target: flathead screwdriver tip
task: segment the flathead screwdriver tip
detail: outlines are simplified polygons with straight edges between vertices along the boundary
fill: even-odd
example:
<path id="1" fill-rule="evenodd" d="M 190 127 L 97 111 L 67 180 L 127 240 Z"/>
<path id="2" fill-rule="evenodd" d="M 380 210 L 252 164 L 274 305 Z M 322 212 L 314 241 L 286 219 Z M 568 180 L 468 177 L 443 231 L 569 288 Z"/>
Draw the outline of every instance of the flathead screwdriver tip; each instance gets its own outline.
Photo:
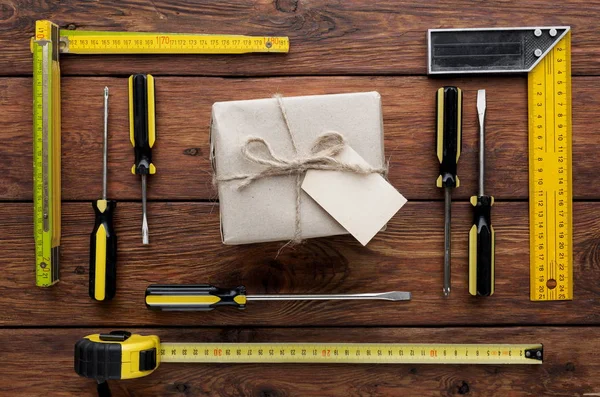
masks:
<path id="1" fill-rule="evenodd" d="M 142 238 L 144 246 L 149 244 L 149 230 L 146 216 L 144 214 L 143 218 L 142 231 Z"/>
<path id="2" fill-rule="evenodd" d="M 376 294 L 375 293 L 375 298 L 384 300 L 393 301 L 407 301 L 411 300 L 411 294 L 410 292 L 398 291 L 393 291 L 384 293 Z"/>
<path id="3" fill-rule="evenodd" d="M 449 297 L 450 295 L 450 289 L 449 287 L 445 287 L 443 290 L 443 293 L 445 297 Z"/>
<path id="4" fill-rule="evenodd" d="M 486 92 L 483 88 L 482 90 L 478 90 L 477 101 L 477 106 L 478 114 L 481 120 L 484 117 L 486 109 Z"/>

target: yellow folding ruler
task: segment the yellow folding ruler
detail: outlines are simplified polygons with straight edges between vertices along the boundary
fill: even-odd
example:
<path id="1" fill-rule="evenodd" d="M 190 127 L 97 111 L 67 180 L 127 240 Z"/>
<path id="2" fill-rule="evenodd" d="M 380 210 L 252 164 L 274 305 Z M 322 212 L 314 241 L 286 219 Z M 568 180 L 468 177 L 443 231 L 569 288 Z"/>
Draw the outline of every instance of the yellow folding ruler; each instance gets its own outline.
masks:
<path id="1" fill-rule="evenodd" d="M 51 286 L 59 280 L 59 272 L 61 217 L 60 146 L 61 142 L 60 125 L 61 120 L 60 103 L 60 77 L 59 54 L 238 54 L 256 52 L 287 53 L 289 49 L 289 39 L 285 37 L 261 37 L 234 35 L 208 35 L 151 33 L 75 31 L 61 29 L 50 21 L 42 20 L 36 22 L 35 36 L 31 40 L 31 50 L 33 54 L 33 97 L 34 101 L 33 120 L 34 148 L 34 229 L 36 262 L 35 269 L 37 286 L 46 287 Z"/>
<path id="2" fill-rule="evenodd" d="M 79 340 L 75 346 L 74 368 L 78 375 L 100 381 L 145 377 L 155 371 L 161 362 L 180 363 L 255 363 L 356 364 L 543 364 L 543 346 L 539 344 L 460 344 L 428 343 L 412 344 L 386 343 L 195 343 L 162 343 L 156 335 L 147 336 L 121 331 L 115 331 L 108 334 L 93 334 Z"/>
<path id="3" fill-rule="evenodd" d="M 572 161 L 571 74 L 570 27 L 566 26 L 543 27 L 477 29 L 433 29 L 429 31 L 429 74 L 500 73 L 528 72 L 529 144 L 530 267 L 530 299 L 535 301 L 568 300 L 573 299 L 572 228 L 572 188 L 571 165 Z"/>

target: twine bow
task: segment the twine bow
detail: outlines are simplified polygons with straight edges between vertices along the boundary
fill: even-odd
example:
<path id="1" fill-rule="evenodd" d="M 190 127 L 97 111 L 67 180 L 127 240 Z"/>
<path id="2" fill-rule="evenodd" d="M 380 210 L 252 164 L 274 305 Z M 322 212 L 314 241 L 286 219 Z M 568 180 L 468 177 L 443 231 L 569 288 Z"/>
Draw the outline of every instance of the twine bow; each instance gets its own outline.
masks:
<path id="1" fill-rule="evenodd" d="M 237 188 L 241 190 L 257 180 L 268 177 L 294 175 L 296 176 L 296 190 L 295 223 L 294 237 L 288 243 L 297 243 L 301 242 L 300 206 L 302 177 L 309 170 L 323 170 L 349 172 L 363 175 L 367 174 L 378 173 L 386 176 L 388 167 L 376 168 L 342 162 L 335 158 L 347 146 L 347 142 L 343 135 L 334 131 L 327 132 L 319 136 L 315 141 L 309 154 L 304 156 L 298 155 L 298 151 L 292 130 L 280 95 L 275 95 L 296 155 L 292 158 L 285 158 L 275 153 L 269 143 L 263 138 L 252 136 L 248 137 L 241 150 L 244 158 L 253 163 L 263 165 L 264 169 L 258 172 L 250 174 L 244 174 L 216 177 L 217 182 L 241 181 Z"/>

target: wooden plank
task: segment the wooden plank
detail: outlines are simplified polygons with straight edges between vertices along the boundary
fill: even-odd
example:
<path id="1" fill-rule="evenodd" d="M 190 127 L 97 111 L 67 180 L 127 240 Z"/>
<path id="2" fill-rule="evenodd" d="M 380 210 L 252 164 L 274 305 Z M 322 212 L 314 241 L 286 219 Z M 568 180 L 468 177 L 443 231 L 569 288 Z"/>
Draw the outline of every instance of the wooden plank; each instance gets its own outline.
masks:
<path id="1" fill-rule="evenodd" d="M 277 256 L 283 242 L 237 246 L 223 246 L 219 239 L 218 208 L 206 203 L 153 203 L 149 204 L 150 246 L 141 245 L 141 204 L 125 202 L 118 205 L 115 223 L 119 240 L 118 297 L 109 303 L 99 304 L 88 298 L 88 274 L 89 236 L 93 223 L 93 213 L 90 203 L 64 203 L 61 283 L 46 289 L 33 287 L 33 250 L 31 205 L 24 203 L 0 205 L 0 239 L 3 243 L 0 258 L 3 267 L 0 282 L 0 326 L 88 326 L 183 325 L 354 326 L 404 326 L 482 324 L 598 324 L 597 296 L 600 291 L 600 269 L 597 265 L 598 231 L 600 227 L 600 214 L 597 203 L 576 203 L 574 231 L 574 302 L 529 302 L 529 272 L 527 204 L 520 202 L 500 202 L 492 209 L 496 233 L 496 292 L 493 298 L 473 298 L 468 294 L 467 237 L 473 212 L 468 202 L 456 202 L 453 207 L 452 294 L 451 299 L 442 298 L 443 228 L 443 202 L 410 202 L 393 219 L 385 230 L 365 248 L 348 236 L 310 240 L 300 246 L 285 249 Z M 223 287 L 246 286 L 249 294 L 276 293 L 343 293 L 400 290 L 413 292 L 412 302 L 250 302 L 246 310 L 226 309 L 205 313 L 161 313 L 148 311 L 144 304 L 144 290 L 151 283 L 189 284 L 208 283 Z"/>
<path id="2" fill-rule="evenodd" d="M 297 0 L 230 0 L 215 2 L 193 2 L 181 0 L 160 3 L 135 0 L 105 1 L 94 5 L 93 12 L 85 2 L 47 2 L 35 7 L 25 0 L 11 0 L 2 8 L 3 34 L 0 40 L 3 56 L 0 62 L 0 73 L 4 75 L 31 74 L 31 56 L 28 44 L 37 19 L 50 19 L 62 26 L 83 30 L 248 34 L 253 35 L 289 35 L 291 42 L 291 52 L 287 55 L 203 56 L 175 56 L 147 57 L 103 56 L 101 62 L 97 56 L 63 56 L 63 71 L 68 74 L 129 74 L 133 71 L 181 75 L 248 75 L 363 74 L 426 74 L 426 33 L 428 28 L 493 27 L 571 25 L 573 29 L 573 73 L 578 74 L 596 74 L 600 66 L 600 39 L 596 33 L 597 17 L 591 11 L 598 2 L 533 0 L 499 3 L 478 3 L 476 8 L 470 0 L 443 0 L 425 3 L 417 0 L 399 2 L 388 0 L 365 3 L 358 0 L 333 2 L 326 0 L 301 1 Z"/>
<path id="3" fill-rule="evenodd" d="M 600 332 L 597 327 L 537 327 L 480 328 L 333 328 L 259 329 L 237 328 L 154 329 L 130 330 L 138 333 L 159 335 L 163 341 L 242 342 L 287 342 L 291 341 L 316 342 L 344 341 L 353 342 L 437 342 L 476 343 L 496 342 L 513 343 L 544 343 L 544 365 L 459 365 L 305 365 L 163 364 L 152 374 L 144 378 L 109 382 L 114 397 L 127 396 L 227 396 L 231 395 L 280 396 L 366 395 L 373 396 L 406 395 L 431 396 L 465 394 L 471 396 L 508 395 L 582 395 L 600 392 L 600 380 L 596 375 L 600 370 L 600 359 L 596 353 L 600 347 Z M 0 329 L 0 343 L 3 347 L 3 365 L 0 371 L 0 391 L 9 395 L 95 395 L 96 382 L 77 376 L 73 370 L 73 345 L 79 339 L 91 333 L 104 332 L 110 329 L 42 329 Z"/>
<path id="4" fill-rule="evenodd" d="M 455 191 L 455 197 L 464 199 L 476 193 L 478 172 L 478 129 L 475 100 L 477 89 L 486 88 L 488 92 L 486 151 L 487 169 L 487 192 L 499 199 L 527 199 L 528 193 L 526 82 L 523 77 L 479 79 L 429 79 L 421 77 L 302 77 L 297 78 L 239 79 L 201 78 L 157 78 L 158 139 L 153 153 L 158 173 L 149 179 L 149 198 L 155 200 L 178 200 L 215 199 L 216 195 L 212 187 L 208 139 L 211 107 L 214 102 L 268 97 L 277 91 L 289 96 L 378 90 L 382 95 L 387 155 L 390 159 L 390 181 L 409 199 L 441 199 L 444 193 L 434 186 L 439 167 L 434 149 L 434 91 L 442 84 L 457 84 L 465 90 L 463 148 L 459 164 L 460 188 Z M 63 83 L 62 143 L 63 200 L 93 200 L 101 195 L 102 147 L 102 90 L 105 84 L 111 88 L 110 106 L 109 195 L 121 200 L 140 199 L 140 179 L 130 174 L 134 153 L 129 142 L 126 80 L 122 78 L 64 78 Z M 4 171 L 0 176 L 0 200 L 32 200 L 31 80 L 20 78 L 0 79 L 0 104 L 6 117 L 3 126 L 4 142 L 0 149 L 0 156 Z M 586 104 L 574 108 L 574 194 L 577 199 L 600 199 L 600 176 L 596 157 L 588 154 L 600 151 L 600 144 L 591 125 L 598 123 L 597 109 L 600 105 L 600 96 L 595 88 L 598 78 L 574 78 L 574 104 Z"/>

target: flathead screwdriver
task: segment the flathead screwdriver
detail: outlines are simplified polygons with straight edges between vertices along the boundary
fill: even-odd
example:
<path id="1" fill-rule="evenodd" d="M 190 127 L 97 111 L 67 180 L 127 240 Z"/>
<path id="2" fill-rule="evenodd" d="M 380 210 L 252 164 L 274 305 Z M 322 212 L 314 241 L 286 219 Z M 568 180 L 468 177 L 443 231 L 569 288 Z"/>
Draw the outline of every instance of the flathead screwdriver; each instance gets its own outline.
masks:
<path id="1" fill-rule="evenodd" d="M 458 87 L 449 86 L 438 89 L 436 97 L 436 154 L 440 163 L 439 174 L 436 183 L 437 187 L 444 188 L 445 206 L 444 261 L 443 296 L 450 296 L 451 280 L 451 199 L 452 189 L 458 187 L 460 183 L 457 174 L 457 165 L 461 150 L 462 118 L 462 92 Z"/>
<path id="2" fill-rule="evenodd" d="M 104 89 L 104 124 L 103 147 L 103 180 L 102 199 L 92 203 L 95 213 L 95 223 L 94 228 L 91 234 L 90 245 L 89 294 L 92 299 L 99 301 L 110 300 L 115 296 L 116 290 L 116 270 L 117 248 L 117 238 L 113 226 L 113 217 L 116 206 L 116 202 L 111 200 L 107 200 L 107 176 L 108 154 L 108 104 L 109 90 L 107 86 Z"/>
<path id="3" fill-rule="evenodd" d="M 485 90 L 478 90 L 477 105 L 480 135 L 479 150 L 479 187 L 478 196 L 471 196 L 470 201 L 474 208 L 473 224 L 469 234 L 469 291 L 470 295 L 491 296 L 494 292 L 494 270 L 495 233 L 491 223 L 491 208 L 494 202 L 494 198 L 484 194 L 485 170 L 485 130 L 486 94 Z"/>
<path id="4" fill-rule="evenodd" d="M 147 217 L 147 175 L 156 173 L 156 169 L 152 161 L 152 148 L 156 140 L 155 121 L 155 105 L 154 80 L 152 75 L 136 74 L 129 77 L 129 108 L 130 130 L 130 140 L 134 148 L 135 156 L 135 162 L 132 168 L 132 174 L 141 175 L 142 199 L 142 236 L 143 244 L 149 244 L 149 231 Z"/>
<path id="5" fill-rule="evenodd" d="M 281 294 L 265 295 L 247 295 L 245 286 L 240 286 L 232 289 L 220 288 L 206 284 L 201 285 L 151 285 L 146 289 L 145 300 L 147 307 L 154 310 L 173 311 L 208 311 L 218 307 L 231 306 L 244 309 L 248 301 L 283 301 L 328 300 L 372 300 L 407 301 L 411 299 L 411 293 L 398 291 L 379 293 L 344 294 L 302 295 L 298 294 L 286 295 Z"/>

